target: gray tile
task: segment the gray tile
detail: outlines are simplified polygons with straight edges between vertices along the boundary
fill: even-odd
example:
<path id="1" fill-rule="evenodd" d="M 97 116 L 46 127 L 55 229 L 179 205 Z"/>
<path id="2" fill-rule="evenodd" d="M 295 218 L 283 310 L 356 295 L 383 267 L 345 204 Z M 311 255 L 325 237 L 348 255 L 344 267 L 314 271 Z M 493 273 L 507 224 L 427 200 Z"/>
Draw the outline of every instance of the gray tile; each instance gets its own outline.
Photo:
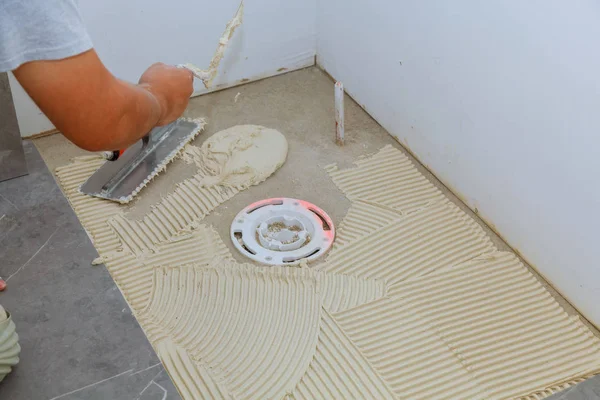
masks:
<path id="1" fill-rule="evenodd" d="M 61 197 L 59 189 L 34 145 L 29 141 L 24 141 L 23 146 L 29 169 L 29 174 L 19 178 L 6 181 L 0 182 L 0 195 L 6 200 L 14 204 L 20 209 L 29 207 L 38 206 Z"/>
<path id="2" fill-rule="evenodd" d="M 143 370 L 137 371 L 126 371 L 102 381 L 68 392 L 53 400 L 103 400 L 107 399 L 122 400 L 176 400 L 181 398 L 172 385 L 164 387 L 159 380 L 166 373 L 160 364 Z"/>
<path id="3" fill-rule="evenodd" d="M 165 397 L 165 400 L 177 400 L 181 398 L 178 392 L 169 376 L 167 372 L 163 369 L 162 373 L 160 374 L 153 380 L 154 386 L 163 389 L 162 392 L 167 394 L 167 397 Z M 139 400 L 151 400 L 156 399 L 160 400 L 163 397 L 151 397 L 150 395 L 146 395 L 139 398 Z M 152 391 L 150 394 L 154 393 L 156 391 Z"/>
<path id="4" fill-rule="evenodd" d="M 35 167 L 30 175 L 0 183 L 0 225 L 0 273 L 7 280 L 8 288 L 0 294 L 0 303 L 11 312 L 19 334 L 22 350 L 19 365 L 0 384 L 0 399 L 132 399 L 136 398 L 153 379 L 160 377 L 162 366 L 117 287 L 104 266 L 92 266 L 91 261 L 98 256 L 94 247 L 33 146 L 26 146 L 29 165 Z M 175 390 L 168 398 L 178 398 Z M 152 385 L 151 393 L 161 383 Z"/>
<path id="5" fill-rule="evenodd" d="M 587 380 L 575 386 L 553 395 L 547 398 L 547 400 L 596 400 L 600 399 L 600 375 L 587 379 Z"/>
<path id="6" fill-rule="evenodd" d="M 10 205 L 1 198 L 0 199 L 0 245 L 1 247 L 4 240 L 17 226 L 17 222 L 12 209 Z M 2 272 L 2 264 L 0 264 L 0 277 Z M 0 246 L 0 252 L 2 252 L 1 248 Z M 2 256 L 0 253 L 0 260 Z"/>
<path id="7" fill-rule="evenodd" d="M 169 398 L 163 396 L 168 395 L 168 394 L 164 388 L 154 382 L 143 392 L 143 393 L 139 400 L 160 400 Z"/>
<path id="8" fill-rule="evenodd" d="M 10 88 L 7 75 L 6 73 L 0 73 L 0 181 L 11 179 L 27 174 L 27 166 L 24 153 L 22 146 L 22 142 Z"/>
<path id="9" fill-rule="evenodd" d="M 18 206 L 7 199 L 0 193 L 0 217 L 7 214 L 14 214 L 16 211 L 20 211 L 19 210 Z"/>
<path id="10" fill-rule="evenodd" d="M 0 269 L 0 276 L 7 278 L 28 263 L 33 261 L 33 257 L 37 257 L 36 253 L 40 251 L 53 235 L 61 236 L 61 231 L 71 216 L 72 210 L 59 199 L 55 199 L 47 202 L 42 206 L 29 206 L 16 210 L 10 210 L 1 222 L 7 219 L 8 224 L 4 233 L 0 233 Z M 24 178 L 19 178 L 14 181 Z"/>

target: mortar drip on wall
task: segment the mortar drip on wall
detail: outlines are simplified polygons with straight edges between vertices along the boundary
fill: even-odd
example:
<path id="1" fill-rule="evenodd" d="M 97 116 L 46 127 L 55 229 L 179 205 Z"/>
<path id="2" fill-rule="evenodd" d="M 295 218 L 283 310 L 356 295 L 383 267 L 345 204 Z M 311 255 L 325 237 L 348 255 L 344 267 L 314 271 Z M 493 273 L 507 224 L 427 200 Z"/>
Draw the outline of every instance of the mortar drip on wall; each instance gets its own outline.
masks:
<path id="1" fill-rule="evenodd" d="M 207 89 L 211 87 L 213 81 L 217 74 L 219 65 L 224 55 L 224 52 L 227 45 L 237 27 L 241 25 L 243 21 L 243 16 L 244 4 L 242 0 L 235 15 L 230 21 L 229 21 L 223 34 L 219 40 L 219 43 L 216 51 L 209 65 L 209 69 L 203 70 L 191 63 L 180 64 L 179 67 L 188 69 L 193 73 L 195 77 L 201 80 Z"/>

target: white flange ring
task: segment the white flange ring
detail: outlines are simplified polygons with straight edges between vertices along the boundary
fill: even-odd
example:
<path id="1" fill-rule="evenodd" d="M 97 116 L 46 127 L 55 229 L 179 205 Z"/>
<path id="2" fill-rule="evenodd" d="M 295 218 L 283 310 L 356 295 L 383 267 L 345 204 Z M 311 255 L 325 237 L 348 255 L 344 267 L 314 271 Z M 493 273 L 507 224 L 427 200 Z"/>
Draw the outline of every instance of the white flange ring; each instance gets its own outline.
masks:
<path id="1" fill-rule="evenodd" d="M 241 211 L 232 222 L 230 234 L 235 247 L 244 255 L 260 263 L 270 265 L 291 265 L 296 264 L 303 260 L 312 261 L 324 255 L 332 246 L 335 236 L 335 230 L 332 220 L 323 210 L 311 203 L 301 200 L 286 198 L 273 198 L 259 201 L 248 206 Z"/>

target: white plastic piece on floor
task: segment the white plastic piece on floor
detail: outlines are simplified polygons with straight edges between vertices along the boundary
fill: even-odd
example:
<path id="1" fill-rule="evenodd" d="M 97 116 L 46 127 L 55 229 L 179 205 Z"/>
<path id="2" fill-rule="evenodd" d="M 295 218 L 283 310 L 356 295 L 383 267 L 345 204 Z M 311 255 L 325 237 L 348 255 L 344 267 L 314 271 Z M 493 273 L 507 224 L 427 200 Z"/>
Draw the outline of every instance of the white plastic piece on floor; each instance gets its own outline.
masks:
<path id="1" fill-rule="evenodd" d="M 344 145 L 344 88 L 343 83 L 338 81 L 334 86 L 335 112 L 336 136 L 336 143 L 341 146 Z"/>
<path id="2" fill-rule="evenodd" d="M 332 246 L 335 236 L 333 221 L 323 210 L 311 203 L 301 200 L 286 198 L 273 198 L 259 201 L 248 206 L 241 211 L 232 222 L 230 233 L 232 241 L 240 253 L 260 263 L 268 265 L 294 265 L 304 260 L 310 262 L 324 255 Z"/>

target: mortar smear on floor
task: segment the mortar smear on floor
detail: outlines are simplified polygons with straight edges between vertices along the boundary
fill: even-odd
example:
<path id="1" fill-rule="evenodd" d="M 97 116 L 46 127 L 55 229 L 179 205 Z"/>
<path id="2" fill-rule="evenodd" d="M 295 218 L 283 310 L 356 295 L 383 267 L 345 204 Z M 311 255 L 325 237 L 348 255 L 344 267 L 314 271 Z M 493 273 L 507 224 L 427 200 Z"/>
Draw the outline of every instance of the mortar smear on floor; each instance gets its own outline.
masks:
<path id="1" fill-rule="evenodd" d="M 95 212 L 101 204 L 81 200 L 73 188 L 90 174 L 98 161 L 91 159 L 80 160 L 56 172 L 64 189 L 116 281 L 176 385 L 183 398 L 329 398 L 448 398 L 542 398 L 600 371 L 600 343 L 578 319 L 569 316 L 512 253 L 498 251 L 476 222 L 445 198 L 399 151 L 388 145 L 376 155 L 357 161 L 357 167 L 339 172 L 334 165 L 327 168 L 333 180 L 354 203 L 339 229 L 339 241 L 326 261 L 311 268 L 262 267 L 236 263 L 215 230 L 199 222 L 210 211 L 201 209 L 198 190 L 207 195 L 201 185 L 187 191 L 184 203 L 164 200 L 164 209 L 179 210 L 182 204 L 194 211 L 191 216 L 156 213 L 155 222 L 171 226 L 170 237 L 145 248 L 137 237 L 143 228 L 132 225 L 129 235 L 117 234 L 118 225 L 108 223 L 110 216 Z M 108 236 L 116 240 L 118 252 L 106 245 Z"/>
<path id="2" fill-rule="evenodd" d="M 101 256 L 94 263 L 105 263 L 132 307 L 146 301 L 150 291 L 152 266 L 175 260 L 183 264 L 195 262 L 199 257 L 207 261 L 213 257 L 232 258 L 213 228 L 199 224 L 201 220 L 217 206 L 249 186 L 259 183 L 277 170 L 285 161 L 287 154 L 287 142 L 281 132 L 255 125 L 240 125 L 215 133 L 200 148 L 190 145 L 186 147 L 183 157 L 192 163 L 206 158 L 206 165 L 211 165 L 213 169 L 199 168 L 196 175 L 178 184 L 175 191 L 164 198 L 139 221 L 129 218 L 126 212 L 127 208 L 116 203 L 84 195 L 78 192 L 79 186 L 105 162 L 101 157 L 94 155 L 75 158 L 72 163 L 56 169 L 56 174 L 72 206 Z M 202 184 L 207 179 L 214 181 L 213 185 Z M 254 161 L 254 168 L 249 169 L 246 164 Z M 261 159 L 261 164 L 255 163 L 255 159 Z"/>

